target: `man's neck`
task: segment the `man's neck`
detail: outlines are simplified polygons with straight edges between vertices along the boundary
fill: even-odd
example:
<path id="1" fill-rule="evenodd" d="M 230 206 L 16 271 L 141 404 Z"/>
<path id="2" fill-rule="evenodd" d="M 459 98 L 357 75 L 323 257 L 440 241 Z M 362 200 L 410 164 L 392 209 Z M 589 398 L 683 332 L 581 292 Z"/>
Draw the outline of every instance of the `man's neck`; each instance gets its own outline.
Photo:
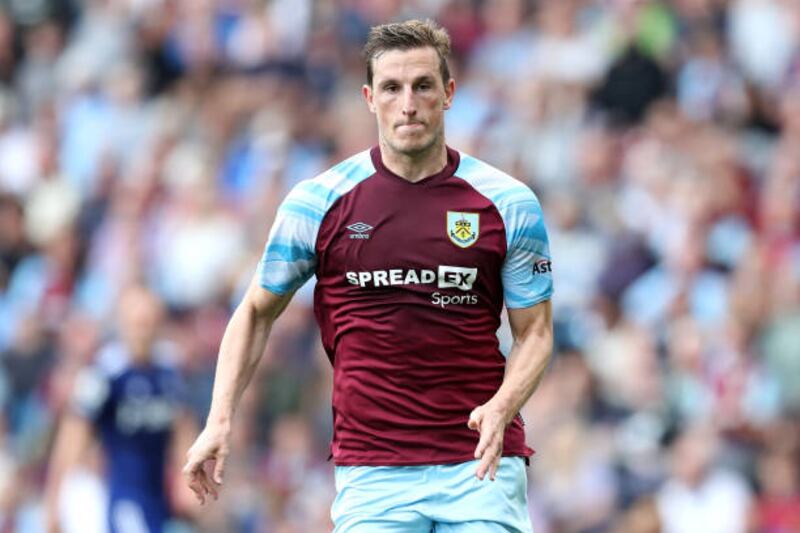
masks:
<path id="1" fill-rule="evenodd" d="M 440 172 L 447 165 L 447 151 L 443 140 L 436 143 L 423 153 L 412 155 L 403 154 L 395 151 L 382 140 L 379 144 L 383 165 L 395 174 L 413 183 Z"/>

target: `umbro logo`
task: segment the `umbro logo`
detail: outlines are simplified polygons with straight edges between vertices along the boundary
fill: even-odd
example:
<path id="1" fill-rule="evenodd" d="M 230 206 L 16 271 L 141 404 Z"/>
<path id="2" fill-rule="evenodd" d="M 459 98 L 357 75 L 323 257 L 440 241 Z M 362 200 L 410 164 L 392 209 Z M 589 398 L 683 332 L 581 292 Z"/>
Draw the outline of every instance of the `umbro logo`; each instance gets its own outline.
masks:
<path id="1" fill-rule="evenodd" d="M 369 239 L 370 237 L 369 233 L 374 227 L 363 222 L 356 222 L 345 227 L 350 230 L 349 239 Z"/>

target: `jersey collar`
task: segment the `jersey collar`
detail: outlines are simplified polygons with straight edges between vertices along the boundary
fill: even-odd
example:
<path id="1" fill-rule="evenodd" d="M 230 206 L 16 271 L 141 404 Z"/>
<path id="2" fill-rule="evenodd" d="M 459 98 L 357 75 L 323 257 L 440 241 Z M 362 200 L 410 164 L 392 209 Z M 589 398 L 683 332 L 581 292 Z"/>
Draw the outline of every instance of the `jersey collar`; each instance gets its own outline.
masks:
<path id="1" fill-rule="evenodd" d="M 411 186 L 417 186 L 426 185 L 446 179 L 454 175 L 459 165 L 460 159 L 460 153 L 446 145 L 447 161 L 444 167 L 438 172 L 415 182 L 411 182 L 393 172 L 384 165 L 381 156 L 380 148 L 377 145 L 370 149 L 370 154 L 372 161 L 377 173 L 394 180 L 398 180 Z"/>

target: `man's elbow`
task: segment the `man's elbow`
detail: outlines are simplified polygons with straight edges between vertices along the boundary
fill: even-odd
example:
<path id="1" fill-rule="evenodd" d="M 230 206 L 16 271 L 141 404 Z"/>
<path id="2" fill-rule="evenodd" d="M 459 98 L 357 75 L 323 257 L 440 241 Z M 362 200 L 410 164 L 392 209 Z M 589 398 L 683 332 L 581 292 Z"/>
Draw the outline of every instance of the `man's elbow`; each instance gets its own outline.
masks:
<path id="1" fill-rule="evenodd" d="M 243 313 L 252 320 L 259 323 L 265 323 L 271 326 L 285 308 L 291 298 L 291 294 L 281 295 L 272 292 L 256 283 L 252 283 L 236 311 Z"/>

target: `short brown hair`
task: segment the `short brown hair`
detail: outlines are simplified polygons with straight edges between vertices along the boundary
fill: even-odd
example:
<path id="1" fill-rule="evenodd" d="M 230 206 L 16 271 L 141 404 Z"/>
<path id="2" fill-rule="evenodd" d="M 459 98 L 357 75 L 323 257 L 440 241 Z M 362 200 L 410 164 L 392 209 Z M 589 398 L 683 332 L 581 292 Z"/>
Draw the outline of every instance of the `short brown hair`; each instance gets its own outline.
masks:
<path id="1" fill-rule="evenodd" d="M 433 47 L 436 51 L 440 60 L 440 71 L 443 82 L 447 83 L 450 78 L 449 66 L 446 59 L 450 52 L 451 44 L 447 31 L 429 19 L 424 21 L 418 20 L 411 20 L 403 22 L 386 24 L 372 27 L 369 33 L 367 41 L 363 49 L 363 54 L 367 68 L 367 84 L 371 86 L 373 79 L 373 68 L 372 61 L 384 52 L 390 50 L 408 50 L 416 48 Z"/>

